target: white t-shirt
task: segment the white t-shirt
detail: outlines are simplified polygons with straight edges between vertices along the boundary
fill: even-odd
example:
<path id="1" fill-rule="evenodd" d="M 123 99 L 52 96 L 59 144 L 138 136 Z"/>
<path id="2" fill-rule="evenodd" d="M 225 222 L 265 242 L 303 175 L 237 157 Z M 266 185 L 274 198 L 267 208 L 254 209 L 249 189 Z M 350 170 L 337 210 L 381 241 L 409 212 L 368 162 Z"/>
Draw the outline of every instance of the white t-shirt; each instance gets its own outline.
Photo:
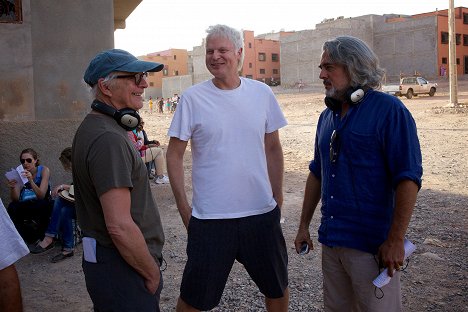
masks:
<path id="1" fill-rule="evenodd" d="M 18 260 L 29 253 L 29 251 L 26 245 L 21 237 L 17 231 L 8 214 L 0 198 L 0 264 L 0 270 L 1 270 L 13 264 Z"/>
<path id="2" fill-rule="evenodd" d="M 195 218 L 208 219 L 239 218 L 268 212 L 276 207 L 268 175 L 264 143 L 265 134 L 274 132 L 287 124 L 276 98 L 268 86 L 257 81 L 241 77 L 241 85 L 233 90 L 220 90 L 209 80 L 187 89 L 181 97 L 168 132 L 169 136 L 185 141 L 191 140 L 192 158 L 192 183 L 193 187 L 192 214 Z"/>

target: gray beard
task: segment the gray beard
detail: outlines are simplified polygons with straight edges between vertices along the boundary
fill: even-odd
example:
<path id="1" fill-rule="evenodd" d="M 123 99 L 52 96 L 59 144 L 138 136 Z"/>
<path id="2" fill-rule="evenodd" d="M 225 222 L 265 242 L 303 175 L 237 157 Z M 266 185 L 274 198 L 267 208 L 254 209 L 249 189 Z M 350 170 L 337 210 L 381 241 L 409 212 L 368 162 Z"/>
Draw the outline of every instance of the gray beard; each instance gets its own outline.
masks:
<path id="1" fill-rule="evenodd" d="M 337 100 L 342 100 L 346 97 L 344 96 L 346 91 L 342 91 L 335 89 L 337 88 L 332 87 L 331 89 L 327 90 L 326 91 L 326 96 Z"/>

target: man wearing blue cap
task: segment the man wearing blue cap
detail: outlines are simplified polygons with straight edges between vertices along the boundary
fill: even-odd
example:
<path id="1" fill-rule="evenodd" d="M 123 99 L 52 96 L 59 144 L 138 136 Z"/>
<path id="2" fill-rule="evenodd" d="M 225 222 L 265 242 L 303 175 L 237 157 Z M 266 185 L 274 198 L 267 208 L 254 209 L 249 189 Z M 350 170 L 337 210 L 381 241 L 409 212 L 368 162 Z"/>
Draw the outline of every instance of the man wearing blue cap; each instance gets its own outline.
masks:
<path id="1" fill-rule="evenodd" d="M 134 129 L 138 124 L 140 119 L 137 112 L 143 105 L 142 93 L 148 85 L 145 79 L 148 72 L 156 72 L 162 70 L 164 65 L 140 60 L 124 50 L 113 49 L 99 53 L 90 63 L 84 75 L 84 80 L 91 88 L 95 98 L 91 106 L 92 110 L 85 118 L 75 134 L 72 156 L 77 218 L 84 233 L 83 244 L 84 255 L 82 264 L 88 291 L 93 302 L 95 311 L 159 311 L 159 299 L 163 284 L 160 269 L 164 236 L 158 209 L 151 193 L 145 165 L 127 135 L 127 131 Z"/>

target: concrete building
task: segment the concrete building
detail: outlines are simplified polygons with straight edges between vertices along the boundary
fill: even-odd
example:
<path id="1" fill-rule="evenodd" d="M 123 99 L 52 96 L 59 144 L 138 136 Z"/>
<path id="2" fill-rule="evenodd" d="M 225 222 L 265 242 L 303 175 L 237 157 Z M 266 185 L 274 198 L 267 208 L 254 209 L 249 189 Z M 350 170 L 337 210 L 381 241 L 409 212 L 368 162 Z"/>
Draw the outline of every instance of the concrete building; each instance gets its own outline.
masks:
<path id="1" fill-rule="evenodd" d="M 281 66 L 280 59 L 280 46 L 279 39 L 292 34 L 292 33 L 283 31 L 279 33 L 262 35 L 255 37 L 253 31 L 243 30 L 244 40 L 244 46 L 245 56 L 242 68 L 240 74 L 241 76 L 257 80 L 262 81 L 268 84 L 280 82 L 280 70 Z M 194 48 L 192 52 L 193 76 L 193 83 L 195 84 L 211 78 L 212 76 L 206 68 L 205 61 L 205 43 L 202 41 L 202 45 Z"/>
<path id="2" fill-rule="evenodd" d="M 255 36 L 253 31 L 246 31 L 244 33 L 244 44 L 245 56 L 241 73 L 242 76 L 275 85 L 280 83 L 280 44 L 279 40 L 293 33 L 281 31 L 283 32 Z"/>
<path id="3" fill-rule="evenodd" d="M 459 75 L 464 75 L 468 74 L 468 8 L 462 7 L 454 8 L 455 26 L 456 55 L 457 73 Z M 434 16 L 436 19 L 437 29 L 436 27 L 437 43 L 437 65 L 439 69 L 438 75 L 443 76 L 444 72 L 447 77 L 449 68 L 448 63 L 449 48 L 448 43 L 449 43 L 448 22 L 448 10 L 441 10 L 443 11 L 438 11 L 415 15 L 411 17 L 416 19 L 428 16 Z"/>
<path id="4" fill-rule="evenodd" d="M 318 66 L 320 62 L 322 43 L 328 39 L 345 34 L 357 37 L 372 45 L 373 40 L 372 35 L 369 31 L 375 20 L 383 20 L 383 17 L 376 15 L 366 15 L 358 18 L 346 19 L 342 18 L 325 20 L 321 23 L 316 25 L 316 30 L 305 30 L 297 32 L 280 40 L 281 50 L 281 76 L 282 86 L 286 88 L 297 86 L 300 81 L 307 85 L 321 82 L 318 80 L 319 70 Z"/>
<path id="5" fill-rule="evenodd" d="M 163 96 L 168 97 L 163 94 L 163 78 L 175 77 L 180 76 L 188 75 L 188 52 L 184 49 L 171 49 L 163 51 L 157 52 L 138 57 L 140 59 L 164 64 L 164 68 L 161 72 L 149 73 L 147 81 L 148 83 L 148 87 L 145 91 L 145 98 L 153 97 L 154 98 Z"/>
<path id="6" fill-rule="evenodd" d="M 40 155 L 41 162 L 52 170 L 51 184 L 62 183 L 71 179 L 70 175 L 65 173 L 58 159 L 61 150 L 71 145 L 75 131 L 84 116 L 90 109 L 90 100 L 89 89 L 82 80 L 84 72 L 91 58 L 100 51 L 114 47 L 114 29 L 125 27 L 125 20 L 142 0 L 84 0 L 80 1 L 68 0 L 57 1 L 53 0 L 16 0 L 10 20 L 4 15 L 0 15 L 0 69 L 0 125 L 2 136 L 0 143 L 0 172 L 4 173 L 19 164 L 19 153 L 28 146 L 34 148 Z M 5 203 L 9 202 L 9 190 L 3 183 L 0 189 L 0 196 Z"/>
<path id="7" fill-rule="evenodd" d="M 365 41 L 376 53 L 380 60 L 380 65 L 386 69 L 386 78 L 388 82 L 398 82 L 400 75 L 418 73 L 430 79 L 434 79 L 440 75 L 440 68 L 447 60 L 448 55 L 447 28 L 447 10 L 409 16 L 391 14 L 387 15 L 368 15 L 351 18 L 340 17 L 325 20 L 316 26 L 315 30 L 305 30 L 280 39 L 281 47 L 281 78 L 283 87 L 295 87 L 301 79 L 306 85 L 320 83 L 318 66 L 321 55 L 321 47 L 324 41 L 342 35 L 349 35 L 357 37 Z M 458 74 L 466 74 L 465 68 L 468 64 L 468 12 L 466 8 L 456 8 L 456 30 L 459 44 L 457 44 Z"/>
<path id="8" fill-rule="evenodd" d="M 192 79 L 192 75 L 184 75 L 182 76 L 176 76 L 165 78 L 162 79 L 162 97 L 166 98 L 175 96 L 174 95 L 174 94 L 178 94 L 180 96 L 184 90 L 185 90 L 193 85 Z"/>

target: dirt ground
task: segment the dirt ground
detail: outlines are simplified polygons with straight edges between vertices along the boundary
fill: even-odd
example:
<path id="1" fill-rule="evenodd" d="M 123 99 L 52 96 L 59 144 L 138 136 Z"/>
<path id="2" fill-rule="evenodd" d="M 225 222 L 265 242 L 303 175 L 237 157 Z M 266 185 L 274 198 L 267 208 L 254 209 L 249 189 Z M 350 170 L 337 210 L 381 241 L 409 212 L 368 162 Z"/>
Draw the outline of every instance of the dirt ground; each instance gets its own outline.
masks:
<path id="1" fill-rule="evenodd" d="M 468 264 L 468 232 L 468 173 L 468 108 L 448 108 L 449 92 L 447 82 L 440 82 L 438 91 L 434 97 L 419 96 L 409 100 L 401 98 L 416 120 L 423 156 L 424 173 L 423 183 L 407 236 L 417 247 L 406 270 L 402 275 L 403 304 L 406 311 L 468 311 Z M 311 228 L 316 250 L 303 257 L 295 253 L 293 243 L 297 228 L 309 163 L 312 154 L 316 123 L 320 113 L 324 108 L 322 90 L 282 90 L 278 87 L 275 91 L 289 124 L 280 133 L 285 159 L 284 201 L 283 214 L 284 218 L 283 229 L 288 246 L 290 291 L 291 297 L 290 311 L 321 311 L 323 307 L 320 262 L 320 246 L 317 241 L 319 213 L 314 216 Z M 82 246 L 78 245 L 74 258 L 55 264 L 50 263 L 51 257 L 60 251 L 59 247 L 42 255 L 28 255 L 17 263 L 22 289 L 25 311 L 92 311 L 92 305 L 85 286 L 81 265 Z M 169 186 L 154 186 L 152 190 L 161 212 L 166 235 L 165 256 L 168 265 L 164 272 L 164 287 L 161 300 L 162 311 L 174 311 L 182 273 L 186 259 L 185 251 L 186 233 L 179 216 Z M 239 264 L 235 264 L 220 305 L 212 311 L 264 311 L 262 297 Z M 158 139 L 165 148 L 168 141 L 166 134 L 172 115 L 168 114 L 161 115 L 144 109 L 142 113 L 150 139 Z M 459 81 L 459 102 L 468 104 L 468 81 Z M 186 176 L 188 188 L 190 187 L 190 156 L 186 153 Z"/>

